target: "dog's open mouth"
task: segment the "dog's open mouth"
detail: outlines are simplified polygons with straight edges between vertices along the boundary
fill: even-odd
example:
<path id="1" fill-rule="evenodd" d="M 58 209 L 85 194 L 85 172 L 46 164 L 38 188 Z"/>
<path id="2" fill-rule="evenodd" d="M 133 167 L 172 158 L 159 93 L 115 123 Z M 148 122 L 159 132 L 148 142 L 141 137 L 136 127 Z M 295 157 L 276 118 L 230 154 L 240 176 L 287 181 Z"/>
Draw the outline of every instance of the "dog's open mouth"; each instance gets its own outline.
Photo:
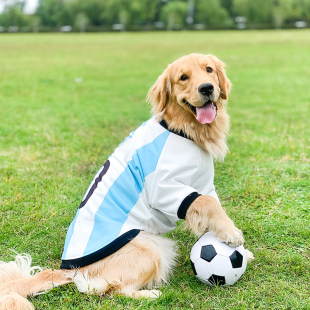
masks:
<path id="1" fill-rule="evenodd" d="M 202 124 L 208 124 L 212 123 L 215 119 L 217 115 L 217 108 L 216 103 L 209 100 L 202 106 L 200 107 L 196 107 L 192 105 L 187 101 L 184 98 L 183 102 L 189 107 L 196 117 L 197 121 Z"/>

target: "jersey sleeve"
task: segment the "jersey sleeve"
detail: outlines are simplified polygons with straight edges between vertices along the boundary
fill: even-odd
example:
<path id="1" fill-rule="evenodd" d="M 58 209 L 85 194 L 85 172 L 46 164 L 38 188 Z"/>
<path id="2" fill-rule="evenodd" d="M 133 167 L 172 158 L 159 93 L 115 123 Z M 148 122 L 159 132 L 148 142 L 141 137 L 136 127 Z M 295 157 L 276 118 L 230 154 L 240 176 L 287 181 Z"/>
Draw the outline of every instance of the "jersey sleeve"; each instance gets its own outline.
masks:
<path id="1" fill-rule="evenodd" d="M 171 222 L 175 222 L 180 219 L 184 219 L 188 208 L 190 205 L 200 194 L 193 186 L 196 174 L 199 168 L 200 161 L 199 148 L 195 143 L 187 139 L 177 136 L 173 134 L 173 136 L 168 138 L 155 170 L 151 186 L 148 192 L 149 200 L 151 207 L 158 210 L 166 216 Z"/>

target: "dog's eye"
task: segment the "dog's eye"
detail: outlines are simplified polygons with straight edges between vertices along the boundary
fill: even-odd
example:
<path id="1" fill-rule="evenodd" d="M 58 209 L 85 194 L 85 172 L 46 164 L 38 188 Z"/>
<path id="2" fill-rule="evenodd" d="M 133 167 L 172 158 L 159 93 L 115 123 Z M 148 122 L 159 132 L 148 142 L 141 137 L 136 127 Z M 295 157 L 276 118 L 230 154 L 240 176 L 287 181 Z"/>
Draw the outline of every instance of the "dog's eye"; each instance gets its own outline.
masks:
<path id="1" fill-rule="evenodd" d="M 186 75 L 182 75 L 180 79 L 180 80 L 184 81 L 188 79 L 188 76 Z"/>
<path id="2" fill-rule="evenodd" d="M 206 70 L 208 73 L 212 73 L 213 71 L 214 70 L 210 67 L 207 67 Z"/>

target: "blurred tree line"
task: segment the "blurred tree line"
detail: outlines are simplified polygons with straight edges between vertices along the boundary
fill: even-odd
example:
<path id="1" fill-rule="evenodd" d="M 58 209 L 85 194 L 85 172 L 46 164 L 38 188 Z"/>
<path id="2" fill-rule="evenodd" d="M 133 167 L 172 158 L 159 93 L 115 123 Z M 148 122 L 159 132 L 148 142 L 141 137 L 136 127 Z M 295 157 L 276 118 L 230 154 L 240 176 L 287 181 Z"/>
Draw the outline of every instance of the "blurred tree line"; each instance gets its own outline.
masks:
<path id="1" fill-rule="evenodd" d="M 32 31 L 92 31 L 127 30 L 147 30 L 166 29 L 170 30 L 187 29 L 223 29 L 246 28 L 254 29 L 267 28 L 289 28 L 297 26 L 296 22 L 301 21 L 306 22 L 298 25 L 303 26 L 310 23 L 310 0 L 40 0 L 36 12 L 32 15 L 23 14 L 23 10 L 26 0 L 6 0 L 6 6 L 0 17 L 0 29 Z M 71 27 L 62 27 L 66 25 Z"/>

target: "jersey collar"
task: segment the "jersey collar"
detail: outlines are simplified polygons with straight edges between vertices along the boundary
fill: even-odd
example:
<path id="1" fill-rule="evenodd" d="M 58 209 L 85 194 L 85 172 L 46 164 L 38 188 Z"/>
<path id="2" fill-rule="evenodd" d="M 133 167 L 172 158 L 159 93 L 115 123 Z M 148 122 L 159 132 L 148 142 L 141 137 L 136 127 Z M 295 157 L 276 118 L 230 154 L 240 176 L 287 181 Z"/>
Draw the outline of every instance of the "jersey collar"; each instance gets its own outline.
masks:
<path id="1" fill-rule="evenodd" d="M 167 130 L 170 131 L 170 132 L 182 137 L 190 140 L 193 141 L 193 139 L 192 139 L 181 130 L 182 131 L 176 131 L 172 129 L 168 129 L 168 126 L 166 122 L 164 121 L 166 120 L 162 120 L 158 123 Z"/>

